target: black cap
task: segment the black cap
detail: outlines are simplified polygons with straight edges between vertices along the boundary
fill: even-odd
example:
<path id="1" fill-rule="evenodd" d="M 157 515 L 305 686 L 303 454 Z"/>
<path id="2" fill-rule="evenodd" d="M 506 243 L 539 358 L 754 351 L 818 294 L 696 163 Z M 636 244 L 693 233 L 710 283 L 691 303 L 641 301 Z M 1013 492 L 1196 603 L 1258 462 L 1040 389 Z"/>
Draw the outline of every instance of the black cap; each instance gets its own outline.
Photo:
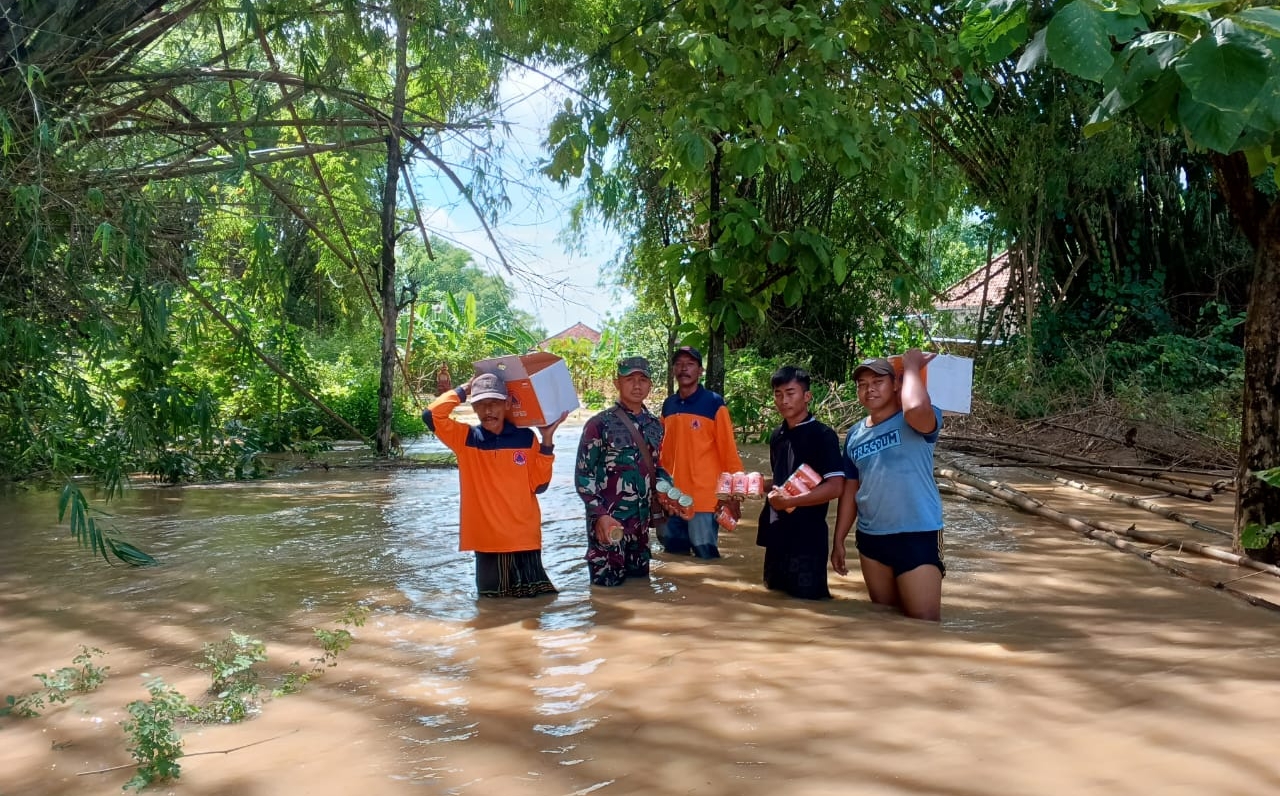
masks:
<path id="1" fill-rule="evenodd" d="M 682 355 L 686 355 L 695 360 L 701 368 L 703 361 L 702 355 L 699 350 L 691 346 L 685 345 L 674 350 L 671 362 L 674 363 Z"/>

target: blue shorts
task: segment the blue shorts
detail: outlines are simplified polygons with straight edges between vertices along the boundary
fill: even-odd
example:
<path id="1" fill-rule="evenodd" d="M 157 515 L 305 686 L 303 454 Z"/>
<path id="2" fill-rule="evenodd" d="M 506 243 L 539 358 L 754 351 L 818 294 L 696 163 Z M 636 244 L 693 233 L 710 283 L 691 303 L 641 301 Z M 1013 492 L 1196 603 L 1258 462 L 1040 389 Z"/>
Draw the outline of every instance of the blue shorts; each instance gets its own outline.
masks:
<path id="1" fill-rule="evenodd" d="M 859 554 L 891 568 L 897 577 L 924 565 L 935 565 L 945 577 L 946 572 L 943 556 L 943 531 L 909 532 L 886 534 L 869 534 L 857 529 L 855 536 L 855 543 Z"/>

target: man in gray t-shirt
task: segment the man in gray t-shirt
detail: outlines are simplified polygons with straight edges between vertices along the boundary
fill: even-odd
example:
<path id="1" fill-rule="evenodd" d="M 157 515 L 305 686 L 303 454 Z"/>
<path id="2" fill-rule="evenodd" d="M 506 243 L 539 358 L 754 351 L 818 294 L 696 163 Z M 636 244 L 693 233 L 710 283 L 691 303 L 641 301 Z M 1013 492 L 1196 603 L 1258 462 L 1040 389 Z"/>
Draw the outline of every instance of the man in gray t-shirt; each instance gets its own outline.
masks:
<path id="1" fill-rule="evenodd" d="M 831 561 L 837 573 L 847 575 L 845 541 L 856 523 L 856 542 L 862 574 L 872 602 L 896 607 L 911 618 L 940 621 L 942 579 L 944 575 L 941 501 L 933 476 L 933 451 L 942 423 L 941 411 L 932 405 L 921 372 L 934 355 L 911 349 L 902 355 L 900 375 L 887 359 L 869 359 L 854 370 L 858 401 L 868 412 L 868 417 L 854 425 L 847 434 L 844 450 L 845 484 L 838 506 Z"/>

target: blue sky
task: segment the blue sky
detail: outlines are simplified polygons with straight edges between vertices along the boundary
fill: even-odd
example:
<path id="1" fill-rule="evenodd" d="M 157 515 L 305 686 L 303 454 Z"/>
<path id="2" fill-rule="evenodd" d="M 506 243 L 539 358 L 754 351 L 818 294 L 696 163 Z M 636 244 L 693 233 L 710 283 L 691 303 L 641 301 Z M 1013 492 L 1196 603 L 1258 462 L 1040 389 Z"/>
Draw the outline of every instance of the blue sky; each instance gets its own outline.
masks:
<path id="1" fill-rule="evenodd" d="M 577 187 L 562 189 L 537 173 L 537 162 L 544 157 L 542 143 L 553 114 L 562 107 L 568 93 L 537 73 L 522 70 L 510 72 L 500 85 L 499 98 L 510 130 L 499 134 L 503 149 L 497 165 L 505 181 L 512 208 L 501 215 L 494 229 L 505 256 L 516 272 L 508 275 L 470 205 L 458 198 L 457 191 L 434 167 L 419 158 L 415 161 L 414 182 L 428 231 L 470 251 L 477 266 L 501 276 L 516 290 L 516 306 L 533 314 L 551 335 L 580 321 L 600 330 L 607 315 L 618 316 L 630 303 L 611 286 L 602 285 L 602 268 L 615 257 L 621 241 L 615 234 L 601 228 L 592 229 L 578 247 L 567 247 L 562 238 Z M 471 176 L 463 164 L 474 145 L 473 141 L 455 137 L 440 154 L 466 182 Z"/>

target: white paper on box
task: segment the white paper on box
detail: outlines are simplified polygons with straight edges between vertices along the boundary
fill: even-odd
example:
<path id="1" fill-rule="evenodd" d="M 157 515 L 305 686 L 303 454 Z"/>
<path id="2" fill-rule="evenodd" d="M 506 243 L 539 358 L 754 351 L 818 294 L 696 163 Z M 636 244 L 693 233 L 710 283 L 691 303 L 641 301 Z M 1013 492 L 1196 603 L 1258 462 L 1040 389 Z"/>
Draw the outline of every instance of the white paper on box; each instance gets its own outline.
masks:
<path id="1" fill-rule="evenodd" d="M 478 373 L 495 373 L 507 383 L 512 400 L 510 419 L 517 426 L 543 426 L 555 421 L 563 412 L 574 410 L 580 406 L 570 373 L 563 359 L 545 351 L 521 356 L 504 356 L 479 361 L 473 364 Z"/>
<path id="2" fill-rule="evenodd" d="M 971 410 L 973 375 L 973 360 L 969 358 L 943 354 L 939 354 L 926 365 L 926 384 L 932 403 L 945 411 L 968 414 Z"/>
<path id="3" fill-rule="evenodd" d="M 973 360 L 969 358 L 944 354 L 938 354 L 924 366 L 923 373 L 925 382 L 932 404 L 945 412 L 968 414 L 971 410 L 973 370 Z M 895 368 L 900 379 L 902 372 L 902 364 L 901 355 L 893 355 L 888 358 Z"/>

